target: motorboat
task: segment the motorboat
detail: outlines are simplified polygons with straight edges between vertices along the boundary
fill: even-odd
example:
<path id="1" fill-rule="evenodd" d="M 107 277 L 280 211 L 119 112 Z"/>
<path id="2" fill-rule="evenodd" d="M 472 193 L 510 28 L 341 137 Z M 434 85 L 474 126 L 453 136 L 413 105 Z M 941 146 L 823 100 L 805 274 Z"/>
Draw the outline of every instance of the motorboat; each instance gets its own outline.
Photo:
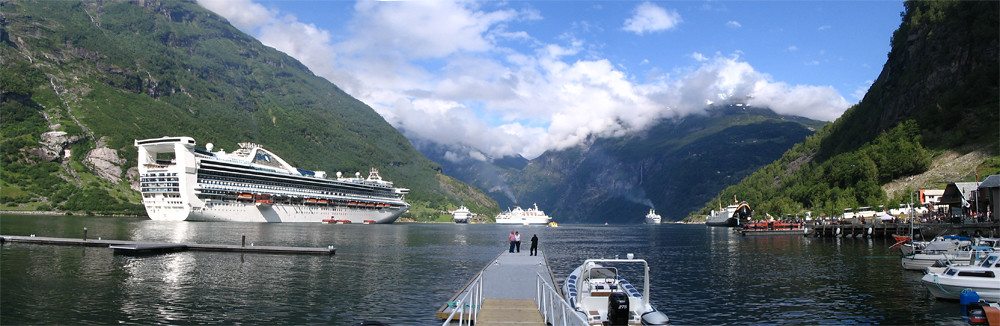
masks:
<path id="1" fill-rule="evenodd" d="M 956 263 L 974 261 L 985 254 L 996 251 L 1000 251 L 999 240 L 995 238 L 978 238 L 972 239 L 967 237 L 953 236 L 944 236 L 925 243 L 916 242 L 912 243 L 912 254 L 904 254 L 901 259 L 901 263 L 904 269 L 927 271 L 928 267 L 944 267 Z M 907 250 L 901 247 L 901 251 L 905 253 Z"/>
<path id="2" fill-rule="evenodd" d="M 641 259 L 634 259 L 633 254 L 628 254 L 626 259 L 587 259 L 569 275 L 563 285 L 563 293 L 567 301 L 573 309 L 591 325 L 667 325 L 670 319 L 663 313 L 655 309 L 649 302 L 649 268 L 647 262 Z M 618 268 L 612 266 L 625 267 L 641 266 L 643 274 L 643 288 L 641 293 L 630 283 L 618 274 Z"/>
<path id="3" fill-rule="evenodd" d="M 961 249 L 972 245 L 972 238 L 954 235 L 938 236 L 929 241 L 913 241 L 908 237 L 892 235 L 898 242 L 890 248 L 897 247 L 904 256 L 927 251 L 940 252 L 961 250 Z"/>
<path id="4" fill-rule="evenodd" d="M 951 299 L 958 300 L 961 293 L 964 289 L 969 289 L 978 293 L 979 297 L 987 301 L 995 302 L 1000 301 L 1000 253 L 995 252 L 990 254 L 978 264 L 962 266 L 951 266 L 941 273 L 930 273 L 924 276 L 921 281 L 935 297 L 943 299 Z"/>

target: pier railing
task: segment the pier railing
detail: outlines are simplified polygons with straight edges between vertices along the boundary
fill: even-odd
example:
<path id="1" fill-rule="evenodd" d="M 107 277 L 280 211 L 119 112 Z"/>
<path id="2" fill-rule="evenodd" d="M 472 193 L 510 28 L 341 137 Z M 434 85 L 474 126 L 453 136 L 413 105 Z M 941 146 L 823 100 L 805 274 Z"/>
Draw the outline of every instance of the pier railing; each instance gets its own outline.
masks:
<path id="1" fill-rule="evenodd" d="M 481 272 L 469 285 L 470 291 L 455 301 L 455 305 L 449 317 L 444 321 L 442 325 L 449 325 L 458 313 L 458 325 L 473 325 L 482 306 L 483 300 L 483 276 Z"/>
<path id="2" fill-rule="evenodd" d="M 557 292 L 553 286 L 548 283 L 542 275 L 536 273 L 536 290 L 534 299 L 544 322 L 548 325 L 558 326 L 579 325 L 589 325 L 587 321 Z"/>

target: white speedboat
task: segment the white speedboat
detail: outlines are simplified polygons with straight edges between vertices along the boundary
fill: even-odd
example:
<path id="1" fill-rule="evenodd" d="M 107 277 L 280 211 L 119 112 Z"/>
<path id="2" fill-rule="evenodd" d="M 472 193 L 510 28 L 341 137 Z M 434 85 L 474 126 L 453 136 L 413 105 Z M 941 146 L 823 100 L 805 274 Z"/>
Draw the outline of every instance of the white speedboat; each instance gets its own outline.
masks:
<path id="1" fill-rule="evenodd" d="M 453 221 L 456 223 L 468 223 L 470 219 L 471 215 L 470 211 L 465 205 L 461 206 L 453 212 Z"/>
<path id="2" fill-rule="evenodd" d="M 629 254 L 627 259 L 587 259 L 569 275 L 563 285 L 563 293 L 572 308 L 592 325 L 665 325 L 670 321 L 666 315 L 652 307 L 649 301 L 649 268 L 647 262 L 641 259 L 633 259 L 633 254 Z M 610 265 L 618 266 L 627 264 L 632 265 L 641 265 L 643 273 L 643 288 L 641 293 L 631 284 L 618 274 L 618 269 Z"/>
<path id="3" fill-rule="evenodd" d="M 651 208 L 648 213 L 645 217 L 645 224 L 661 224 L 661 216 L 655 213 L 655 209 Z"/>
<path id="4" fill-rule="evenodd" d="M 958 300 L 961 293 L 964 289 L 970 289 L 977 292 L 980 298 L 992 302 L 1000 301 L 1000 253 L 992 253 L 978 264 L 974 265 L 948 267 L 943 273 L 929 273 L 922 278 L 922 282 L 934 296 L 938 298 Z"/>

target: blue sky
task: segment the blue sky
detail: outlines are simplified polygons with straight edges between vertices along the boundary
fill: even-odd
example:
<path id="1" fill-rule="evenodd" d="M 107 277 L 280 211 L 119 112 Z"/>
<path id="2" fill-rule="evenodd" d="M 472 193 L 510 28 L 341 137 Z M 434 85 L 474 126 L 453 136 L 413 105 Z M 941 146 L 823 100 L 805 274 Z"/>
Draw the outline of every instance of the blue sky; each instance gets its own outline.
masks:
<path id="1" fill-rule="evenodd" d="M 296 59 L 373 108 L 411 139 L 424 139 L 453 147 L 452 159 L 481 159 L 517 154 L 532 158 L 543 152 L 581 144 L 593 136 L 619 136 L 642 131 L 661 120 L 699 113 L 711 103 L 740 103 L 771 108 L 780 113 L 832 121 L 860 99 L 881 70 L 888 52 L 891 33 L 899 26 L 902 1 L 514 1 L 492 2 L 462 1 L 387 1 L 203 0 L 198 3 L 228 19 L 234 26 Z"/>

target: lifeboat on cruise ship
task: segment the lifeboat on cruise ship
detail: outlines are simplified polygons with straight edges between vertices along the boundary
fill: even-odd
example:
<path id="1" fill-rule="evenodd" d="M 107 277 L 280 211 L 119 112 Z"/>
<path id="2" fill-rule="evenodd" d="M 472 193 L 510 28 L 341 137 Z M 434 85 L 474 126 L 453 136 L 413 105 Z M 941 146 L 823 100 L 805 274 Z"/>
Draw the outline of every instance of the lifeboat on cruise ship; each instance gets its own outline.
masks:
<path id="1" fill-rule="evenodd" d="M 316 203 L 321 204 L 327 204 L 328 202 L 328 200 L 324 199 L 318 199 L 317 198 Z"/>
<path id="2" fill-rule="evenodd" d="M 372 220 L 365 220 L 363 224 L 376 224 L 376 221 Z"/>
<path id="3" fill-rule="evenodd" d="M 274 203 L 270 195 L 265 194 L 261 194 L 261 195 L 254 196 L 255 205 L 259 207 L 266 206 L 272 206 Z"/>
<path id="4" fill-rule="evenodd" d="M 334 219 L 323 219 L 322 222 L 324 224 L 336 223 L 338 221 Z"/>
<path id="5" fill-rule="evenodd" d="M 253 196 L 251 194 L 245 193 L 241 193 L 237 195 L 237 199 L 240 200 L 253 200 Z"/>

